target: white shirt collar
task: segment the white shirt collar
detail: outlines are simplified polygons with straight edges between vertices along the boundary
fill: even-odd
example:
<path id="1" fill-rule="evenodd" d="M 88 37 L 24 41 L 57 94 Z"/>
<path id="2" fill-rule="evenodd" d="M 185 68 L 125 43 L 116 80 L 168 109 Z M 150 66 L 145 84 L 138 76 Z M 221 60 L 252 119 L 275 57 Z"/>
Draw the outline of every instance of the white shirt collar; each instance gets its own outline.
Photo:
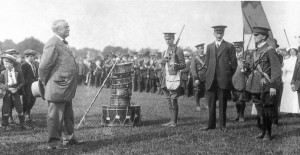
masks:
<path id="1" fill-rule="evenodd" d="M 62 41 L 65 39 L 62 39 L 59 35 L 55 34 L 55 36 L 56 36 Z"/>
<path id="2" fill-rule="evenodd" d="M 221 41 L 217 41 L 216 39 L 215 43 L 217 46 L 217 43 L 220 47 L 221 42 L 222 44 L 223 38 Z"/>
<path id="3" fill-rule="evenodd" d="M 266 41 L 260 43 L 256 46 L 259 48 L 261 48 L 264 44 L 265 46 Z"/>

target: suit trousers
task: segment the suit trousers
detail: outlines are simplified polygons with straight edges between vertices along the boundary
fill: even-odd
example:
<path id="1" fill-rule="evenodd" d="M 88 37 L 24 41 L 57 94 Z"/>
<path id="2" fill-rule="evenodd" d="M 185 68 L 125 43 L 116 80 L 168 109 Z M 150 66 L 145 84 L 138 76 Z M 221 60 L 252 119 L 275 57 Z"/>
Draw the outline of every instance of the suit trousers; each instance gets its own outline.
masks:
<path id="1" fill-rule="evenodd" d="M 30 115 L 30 112 L 33 107 L 35 103 L 36 99 L 33 95 L 31 89 L 31 84 L 29 85 L 24 86 L 24 91 L 25 91 L 22 96 L 23 106 L 23 111 L 25 115 Z"/>
<path id="2" fill-rule="evenodd" d="M 219 88 L 216 81 L 214 81 L 211 89 L 207 90 L 207 95 L 206 95 L 208 103 L 209 112 L 209 116 L 208 127 L 211 128 L 215 128 L 216 126 L 216 104 L 217 98 L 219 101 L 219 119 L 220 127 L 226 127 L 226 113 L 228 96 L 228 89 L 223 89 Z"/>
<path id="3" fill-rule="evenodd" d="M 48 143 L 53 144 L 58 143 L 60 140 L 62 135 L 64 141 L 68 141 L 75 138 L 74 131 L 74 115 L 73 111 L 72 102 L 60 102 L 60 103 L 48 101 L 48 115 L 47 119 L 48 137 L 49 138 Z"/>

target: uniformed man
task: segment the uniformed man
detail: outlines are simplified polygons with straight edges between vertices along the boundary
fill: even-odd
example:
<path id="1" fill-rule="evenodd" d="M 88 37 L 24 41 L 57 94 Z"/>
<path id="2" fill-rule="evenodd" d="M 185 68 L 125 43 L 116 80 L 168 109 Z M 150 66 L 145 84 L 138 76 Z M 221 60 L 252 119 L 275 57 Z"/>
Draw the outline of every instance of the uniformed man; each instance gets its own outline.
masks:
<path id="1" fill-rule="evenodd" d="M 145 55 L 144 54 L 143 62 L 143 66 L 141 70 L 141 73 L 143 80 L 144 91 L 148 93 L 149 93 L 149 80 L 148 69 L 150 65 L 150 63 L 149 58 Z"/>
<path id="2" fill-rule="evenodd" d="M 153 52 L 151 52 L 150 55 L 149 65 L 147 71 L 147 75 L 148 79 L 149 87 L 151 93 L 155 93 L 156 89 L 156 82 L 155 67 L 156 61 L 155 57 L 155 53 Z"/>
<path id="3" fill-rule="evenodd" d="M 234 45 L 236 49 L 236 56 L 238 64 L 234 75 L 233 76 L 232 81 L 234 89 L 233 90 L 233 96 L 232 100 L 236 103 L 236 107 L 237 115 L 233 120 L 241 122 L 245 121 L 244 120 L 245 102 L 243 96 L 245 92 L 246 76 L 243 61 L 244 61 L 243 48 L 244 42 L 242 41 L 237 41 L 239 42 L 234 42 Z"/>
<path id="4" fill-rule="evenodd" d="M 161 56 L 157 57 L 158 60 L 156 61 L 155 68 L 156 82 L 157 90 L 157 94 L 159 95 L 163 95 L 163 92 L 161 88 L 162 75 L 163 69 L 162 64 L 162 60 Z"/>
<path id="5" fill-rule="evenodd" d="M 219 121 L 220 125 L 219 127 L 223 132 L 227 131 L 226 126 L 226 117 L 227 101 L 230 94 L 230 91 L 232 87 L 232 75 L 236 68 L 237 64 L 234 45 L 223 40 L 224 31 L 227 26 L 220 25 L 222 26 L 213 26 L 214 31 L 214 35 L 216 39 L 215 41 L 207 46 L 206 55 L 207 55 L 206 60 L 205 66 L 207 66 L 206 79 L 206 96 L 208 101 L 209 109 L 209 117 L 208 126 L 201 129 L 205 130 L 216 129 L 216 104 L 217 98 L 219 101 L 219 116 L 220 120 Z"/>
<path id="6" fill-rule="evenodd" d="M 161 87 L 164 92 L 165 95 L 169 105 L 170 118 L 170 122 L 163 124 L 163 126 L 174 127 L 178 126 L 177 125 L 178 113 L 179 108 L 178 105 L 178 101 L 177 99 L 179 95 L 180 79 L 180 70 L 184 69 L 186 65 L 185 64 L 184 56 L 182 50 L 176 47 L 174 43 L 175 35 L 175 33 L 164 33 L 165 40 L 168 47 L 163 56 L 163 60 L 165 64 L 165 68 L 163 73 L 163 77 Z"/>
<path id="7" fill-rule="evenodd" d="M 204 98 L 205 90 L 205 82 L 206 78 L 205 73 L 206 75 L 206 69 L 204 65 L 206 59 L 206 55 L 204 53 L 204 43 L 200 44 L 195 46 L 197 49 L 194 57 L 192 58 L 191 63 L 191 72 L 193 80 L 194 91 L 196 106 L 196 110 L 200 112 L 201 108 L 206 109 L 204 110 L 208 109 L 208 106 L 206 100 L 204 100 L 203 104 L 200 105 L 200 99 L 203 98 Z"/>
<path id="8" fill-rule="evenodd" d="M 145 72 L 144 64 L 143 66 L 144 61 L 142 53 L 139 53 L 138 63 L 139 71 L 138 69 L 137 80 L 138 88 L 139 92 L 142 92 L 144 89 L 143 74 L 141 73 Z"/>
<path id="9" fill-rule="evenodd" d="M 269 36 L 268 32 L 271 30 L 269 28 L 259 27 L 253 27 L 254 40 L 257 45 L 257 50 L 253 52 L 253 59 L 252 63 L 250 63 L 252 70 L 246 84 L 246 90 L 251 93 L 253 104 L 254 102 L 257 112 L 257 118 L 258 126 L 261 130 L 261 133 L 255 138 L 267 140 L 271 140 L 272 118 L 273 109 L 276 103 L 276 93 L 278 93 L 278 86 L 280 85 L 281 77 L 281 68 L 279 60 L 275 52 L 276 52 L 274 48 L 270 46 L 266 41 Z M 267 130 L 268 134 L 265 136 Z"/>
<path id="10" fill-rule="evenodd" d="M 184 53 L 184 55 L 186 66 L 182 71 L 181 69 L 181 87 L 183 88 L 183 92 L 180 92 L 185 96 L 183 97 L 188 97 L 188 86 L 189 78 L 191 63 L 189 59 L 190 53 L 187 51 L 182 52 Z"/>
<path id="11" fill-rule="evenodd" d="M 139 69 L 138 62 L 137 54 L 135 52 L 133 55 L 133 61 L 132 59 L 133 65 L 133 74 L 132 79 L 133 91 L 137 91 L 138 90 L 138 86 L 137 79 L 140 73 Z"/>

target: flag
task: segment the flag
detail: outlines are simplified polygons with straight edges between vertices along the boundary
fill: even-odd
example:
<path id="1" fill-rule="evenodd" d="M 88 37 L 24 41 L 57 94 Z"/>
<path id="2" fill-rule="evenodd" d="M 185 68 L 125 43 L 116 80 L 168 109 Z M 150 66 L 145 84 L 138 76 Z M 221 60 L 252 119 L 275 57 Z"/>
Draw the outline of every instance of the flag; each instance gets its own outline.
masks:
<path id="1" fill-rule="evenodd" d="M 259 1 L 242 1 L 241 4 L 243 16 L 244 32 L 244 34 L 252 34 L 253 30 L 252 28 L 257 26 L 271 29 L 271 31 L 269 31 L 269 37 L 267 40 L 267 41 L 271 46 L 275 47 L 275 45 L 271 27 L 270 26 L 263 8 L 261 2 Z"/>

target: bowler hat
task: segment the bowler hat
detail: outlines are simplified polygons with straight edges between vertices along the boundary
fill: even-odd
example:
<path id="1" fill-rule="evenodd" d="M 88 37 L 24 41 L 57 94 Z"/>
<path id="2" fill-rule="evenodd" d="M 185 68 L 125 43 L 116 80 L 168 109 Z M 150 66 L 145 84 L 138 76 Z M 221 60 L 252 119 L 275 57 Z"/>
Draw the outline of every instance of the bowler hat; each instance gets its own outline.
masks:
<path id="1" fill-rule="evenodd" d="M 45 90 L 43 84 L 42 85 L 41 81 L 38 80 L 38 81 L 33 82 L 31 86 L 31 90 L 34 97 L 40 97 L 44 100 L 45 100 L 44 96 L 45 94 Z"/>

